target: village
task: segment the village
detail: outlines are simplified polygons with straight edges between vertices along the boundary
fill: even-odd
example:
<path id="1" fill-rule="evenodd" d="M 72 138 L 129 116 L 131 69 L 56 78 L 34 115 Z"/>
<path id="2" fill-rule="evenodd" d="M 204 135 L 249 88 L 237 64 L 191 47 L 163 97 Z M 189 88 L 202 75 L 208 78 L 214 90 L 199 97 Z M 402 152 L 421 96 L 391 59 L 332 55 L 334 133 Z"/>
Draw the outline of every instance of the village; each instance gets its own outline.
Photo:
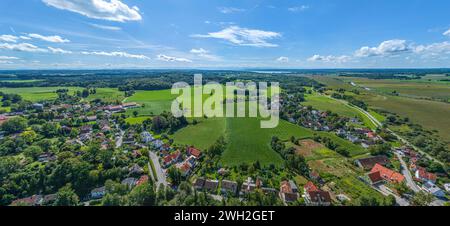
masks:
<path id="1" fill-rule="evenodd" d="M 131 159 L 125 169 L 128 173 L 126 177 L 122 179 L 121 184 L 131 188 L 150 181 L 158 185 L 169 186 L 177 189 L 169 175 L 169 169 L 176 169 L 181 175 L 182 180 L 189 181 L 195 190 L 208 193 L 215 199 L 219 201 L 227 197 L 239 197 L 243 199 L 250 193 L 257 191 L 276 197 L 281 200 L 284 205 L 296 205 L 329 206 L 349 199 L 345 194 L 333 194 L 320 188 L 323 183 L 319 175 L 315 172 L 311 172 L 308 176 L 309 181 L 300 189 L 293 180 L 279 180 L 279 187 L 265 186 L 261 178 L 248 177 L 245 181 L 241 182 L 225 179 L 228 169 L 219 167 L 215 169 L 222 179 L 216 178 L 205 178 L 198 172 L 202 165 L 205 150 L 200 150 L 195 147 L 174 145 L 172 140 L 164 134 L 156 134 L 148 129 L 126 125 L 124 113 L 129 109 L 138 108 L 140 104 L 132 102 L 113 105 L 96 102 L 74 104 L 68 101 L 64 103 L 45 102 L 39 103 L 34 103 L 21 111 L 16 111 L 0 115 L 0 125 L 14 118 L 23 117 L 30 119 L 37 118 L 45 118 L 49 122 L 57 125 L 57 129 L 62 135 L 67 137 L 66 144 L 84 147 L 94 142 L 100 144 L 100 150 L 119 149 Z M 436 197 L 435 205 L 442 205 L 449 190 L 449 184 L 445 184 L 443 190 L 436 185 L 437 175 L 429 172 L 416 164 L 423 156 L 406 146 L 399 148 L 392 148 L 387 155 L 381 154 L 355 160 L 355 165 L 368 172 L 359 178 L 385 196 L 391 195 L 395 197 L 397 205 L 410 205 L 408 198 L 396 191 L 393 185 L 405 183 L 413 192 L 424 191 Z M 299 112 L 290 116 L 287 120 L 313 130 L 333 133 L 342 138 L 367 149 L 387 142 L 375 131 L 364 127 L 361 121 L 357 118 L 338 117 L 329 112 L 320 111 L 304 106 Z M 56 194 L 36 194 L 31 196 L 14 200 L 11 205 L 23 204 L 34 205 L 49 205 L 55 200 Z M 103 198 L 108 192 L 105 186 L 100 186 L 91 189 L 89 195 L 81 198 L 84 204 L 89 205 Z M 43 164 L 58 160 L 54 153 L 44 151 L 37 156 L 36 160 Z M 390 168 L 392 158 L 398 160 L 402 163 L 400 168 L 394 170 Z M 7 135 L 12 138 L 23 136 L 19 133 Z M 0 134 L 0 139 L 6 139 L 3 130 Z M 76 152 L 75 155 L 82 155 L 82 152 Z"/>

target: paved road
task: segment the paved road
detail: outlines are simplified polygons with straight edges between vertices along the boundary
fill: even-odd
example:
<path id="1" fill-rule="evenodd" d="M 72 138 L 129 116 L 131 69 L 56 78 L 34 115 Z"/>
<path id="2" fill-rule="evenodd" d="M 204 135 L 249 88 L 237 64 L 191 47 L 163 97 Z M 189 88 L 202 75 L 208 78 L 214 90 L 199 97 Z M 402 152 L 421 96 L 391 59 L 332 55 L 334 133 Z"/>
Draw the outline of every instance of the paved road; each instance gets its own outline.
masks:
<path id="1" fill-rule="evenodd" d="M 396 152 L 394 152 L 394 153 L 400 161 L 402 168 L 401 172 L 405 177 L 407 186 L 415 192 L 417 192 L 421 191 L 421 190 L 417 184 L 415 183 L 410 171 L 409 170 L 407 165 L 400 154 Z"/>
<path id="2" fill-rule="evenodd" d="M 159 162 L 159 158 L 158 157 L 154 152 L 150 151 L 149 150 L 149 155 L 150 159 L 153 163 L 157 175 L 157 179 L 156 184 L 157 182 L 157 188 L 159 188 L 160 184 L 164 184 L 162 185 L 166 186 L 168 185 L 166 178 L 166 174 L 165 171 L 161 166 Z M 150 169 L 151 171 L 151 168 Z"/>
<path id="3" fill-rule="evenodd" d="M 396 201 L 398 205 L 403 206 L 409 206 L 410 204 L 406 199 L 402 198 L 394 193 L 387 187 L 385 185 L 381 184 L 382 185 L 377 185 L 372 187 L 381 193 L 386 196 L 392 195 L 394 196 Z"/>

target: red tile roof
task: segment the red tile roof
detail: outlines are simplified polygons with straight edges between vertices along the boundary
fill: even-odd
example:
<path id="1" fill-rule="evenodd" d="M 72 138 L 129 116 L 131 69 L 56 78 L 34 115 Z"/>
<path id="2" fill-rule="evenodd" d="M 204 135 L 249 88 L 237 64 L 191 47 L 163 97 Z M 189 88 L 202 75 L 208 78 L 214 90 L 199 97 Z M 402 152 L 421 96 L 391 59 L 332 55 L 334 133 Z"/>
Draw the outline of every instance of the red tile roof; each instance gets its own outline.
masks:
<path id="1" fill-rule="evenodd" d="M 420 179 L 431 181 L 436 181 L 437 177 L 435 174 L 427 172 L 425 168 L 420 167 L 419 169 L 418 167 L 418 172 Z"/>
<path id="2" fill-rule="evenodd" d="M 195 156 L 197 159 L 201 154 L 201 152 L 197 149 L 193 147 L 189 147 L 187 151 L 188 151 L 188 154 Z"/>
<path id="3" fill-rule="evenodd" d="M 379 172 L 381 177 L 384 179 L 389 181 L 390 182 L 395 182 L 400 183 L 404 181 L 405 179 L 405 177 L 401 174 L 385 167 L 377 163 L 372 169 L 370 173 Z"/>
<path id="4" fill-rule="evenodd" d="M 146 175 L 141 176 L 140 178 L 136 183 L 137 186 L 147 182 L 149 179 L 150 178 Z"/>
<path id="5" fill-rule="evenodd" d="M 292 189 L 290 185 L 289 181 L 282 181 L 280 187 L 280 192 L 283 193 L 292 193 Z"/>
<path id="6" fill-rule="evenodd" d="M 318 191 L 319 189 L 310 181 L 308 181 L 304 187 L 304 188 L 307 192 L 314 191 Z"/>
<path id="7" fill-rule="evenodd" d="M 369 173 L 368 176 L 372 183 L 373 184 L 377 183 L 384 180 L 383 179 L 381 176 L 380 172 L 378 170 L 377 172 Z"/>

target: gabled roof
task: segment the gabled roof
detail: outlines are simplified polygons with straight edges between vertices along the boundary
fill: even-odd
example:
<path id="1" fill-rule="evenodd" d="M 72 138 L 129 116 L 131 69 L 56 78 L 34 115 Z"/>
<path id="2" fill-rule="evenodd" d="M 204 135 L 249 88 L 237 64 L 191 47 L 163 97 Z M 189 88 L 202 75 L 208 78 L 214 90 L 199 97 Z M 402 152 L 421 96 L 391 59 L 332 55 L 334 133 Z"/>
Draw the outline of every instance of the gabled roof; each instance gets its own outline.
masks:
<path id="1" fill-rule="evenodd" d="M 305 191 L 309 192 L 310 191 L 318 191 L 319 189 L 310 181 L 308 181 L 305 185 L 304 187 Z"/>
<path id="2" fill-rule="evenodd" d="M 197 149 L 193 147 L 189 147 L 188 150 L 188 154 L 195 156 L 197 159 L 201 154 L 200 150 Z"/>
<path id="3" fill-rule="evenodd" d="M 330 193 L 325 191 L 320 191 L 321 190 L 317 191 L 309 191 L 308 194 L 312 202 L 317 203 L 331 203 L 331 198 Z"/>
<path id="4" fill-rule="evenodd" d="M 384 166 L 390 163 L 389 159 L 386 156 L 382 155 L 380 156 L 376 156 L 360 159 L 359 159 L 355 161 L 359 162 L 364 169 L 370 169 L 374 167 L 377 163 Z"/>
<path id="5" fill-rule="evenodd" d="M 383 181 L 383 177 L 382 179 L 380 172 L 378 170 L 377 172 L 369 173 L 368 176 L 372 183 L 373 184 Z"/>
<path id="6" fill-rule="evenodd" d="M 405 177 L 401 174 L 385 167 L 377 163 L 373 168 L 372 167 L 371 173 L 378 172 L 380 173 L 380 175 L 382 178 L 391 182 L 395 182 L 400 183 L 404 181 L 405 179 Z"/>

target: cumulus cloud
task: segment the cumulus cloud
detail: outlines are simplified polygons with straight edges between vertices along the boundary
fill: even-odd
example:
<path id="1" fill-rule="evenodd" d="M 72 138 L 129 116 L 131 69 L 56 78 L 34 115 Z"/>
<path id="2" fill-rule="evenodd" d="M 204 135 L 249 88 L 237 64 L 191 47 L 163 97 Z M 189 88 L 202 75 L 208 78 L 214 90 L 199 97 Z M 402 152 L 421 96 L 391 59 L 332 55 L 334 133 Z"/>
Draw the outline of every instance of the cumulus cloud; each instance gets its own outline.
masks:
<path id="1" fill-rule="evenodd" d="M 161 61 L 172 62 L 193 62 L 190 60 L 185 58 L 181 58 L 169 56 L 161 54 L 157 56 L 157 59 Z"/>
<path id="2" fill-rule="evenodd" d="M 190 53 L 194 54 L 198 56 L 207 60 L 215 61 L 219 61 L 221 58 L 218 56 L 211 54 L 210 53 L 210 52 L 202 48 L 198 48 L 200 49 L 191 49 Z"/>
<path id="3" fill-rule="evenodd" d="M 64 50 L 60 48 L 47 47 L 49 48 L 47 49 L 49 49 L 51 53 L 60 54 L 70 54 L 73 52 L 71 51 Z"/>
<path id="4" fill-rule="evenodd" d="M 121 0 L 42 0 L 46 5 L 54 7 L 63 10 L 67 10 L 73 12 L 86 16 L 90 18 L 106 20 L 119 22 L 134 21 L 138 21 L 142 20 L 142 17 L 137 6 L 130 7 L 122 2 Z"/>
<path id="5" fill-rule="evenodd" d="M 243 12 L 246 10 L 244 9 L 237 8 L 231 7 L 221 7 L 220 6 L 219 11 L 224 14 L 229 14 Z"/>
<path id="6" fill-rule="evenodd" d="M 431 55 L 446 54 L 450 54 L 450 42 L 449 42 L 445 41 L 447 42 L 435 43 L 427 45 L 419 45 L 414 48 L 414 52 L 418 54 Z"/>
<path id="7" fill-rule="evenodd" d="M 130 58 L 146 60 L 150 60 L 150 58 L 144 55 L 139 55 L 131 54 L 124 52 L 103 52 L 105 51 L 97 52 L 91 52 L 83 51 L 85 52 L 81 52 L 81 54 L 86 55 L 93 55 L 102 56 L 115 57 L 119 57 Z"/>
<path id="8" fill-rule="evenodd" d="M 201 38 L 212 38 L 225 40 L 233 44 L 241 46 L 264 47 L 277 47 L 278 45 L 269 42 L 267 41 L 276 38 L 281 37 L 281 34 L 276 32 L 271 31 L 267 31 L 252 29 L 243 28 L 236 26 L 231 26 L 220 31 L 216 32 L 209 33 L 205 35 L 192 35 L 192 37 Z"/>
<path id="9" fill-rule="evenodd" d="M 382 42 L 379 46 L 375 47 L 369 47 L 367 46 L 363 47 L 356 51 L 354 55 L 357 57 L 364 57 L 379 56 L 392 55 L 410 51 L 411 50 L 412 50 L 405 40 L 393 39 L 395 40 L 389 40 Z"/>
<path id="10" fill-rule="evenodd" d="M 445 36 L 446 36 L 450 37 L 450 29 L 448 30 L 442 34 Z"/>
<path id="11" fill-rule="evenodd" d="M 9 42 L 11 42 L 16 43 L 19 38 L 15 36 L 11 35 L 0 35 L 0 41 Z"/>
<path id="12" fill-rule="evenodd" d="M 13 51 L 28 52 L 49 52 L 47 51 L 49 50 L 40 48 L 32 44 L 26 43 L 13 44 L 7 43 L 0 43 L 0 49 L 13 50 Z"/>
<path id="13" fill-rule="evenodd" d="M 287 57 L 282 56 L 278 58 L 275 60 L 279 62 L 285 63 L 289 62 L 289 58 Z"/>
<path id="14" fill-rule="evenodd" d="M 306 10 L 310 8 L 308 5 L 300 5 L 302 6 L 297 6 L 288 8 L 289 11 L 294 12 L 301 12 Z"/>
<path id="15" fill-rule="evenodd" d="M 40 39 L 40 40 L 54 43 L 66 43 L 71 41 L 67 39 L 65 39 L 57 35 L 50 36 L 46 36 L 38 34 L 29 34 L 27 35 L 31 38 Z"/>
<path id="16" fill-rule="evenodd" d="M 327 56 L 315 55 L 307 59 L 308 61 L 313 62 L 319 62 L 336 63 L 343 63 L 347 62 L 351 60 L 351 57 L 346 55 L 338 56 L 329 55 Z"/>

